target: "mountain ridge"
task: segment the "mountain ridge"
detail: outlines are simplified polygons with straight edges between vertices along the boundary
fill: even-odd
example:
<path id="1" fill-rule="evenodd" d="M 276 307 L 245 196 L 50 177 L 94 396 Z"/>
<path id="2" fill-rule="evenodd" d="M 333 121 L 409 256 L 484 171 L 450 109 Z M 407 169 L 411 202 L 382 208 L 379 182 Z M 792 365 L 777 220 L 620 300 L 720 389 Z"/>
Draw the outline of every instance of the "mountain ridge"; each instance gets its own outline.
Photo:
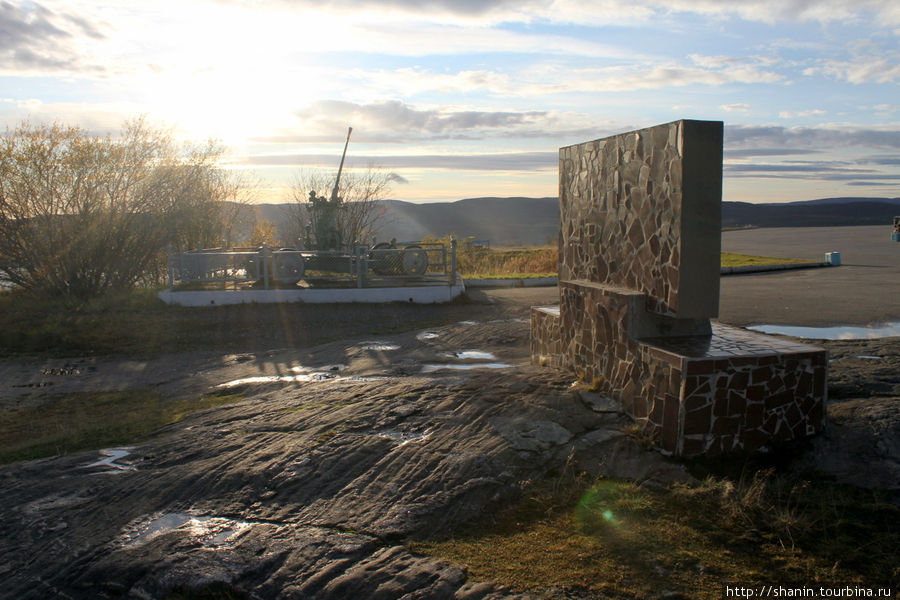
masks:
<path id="1" fill-rule="evenodd" d="M 417 203 L 398 200 L 382 200 L 376 238 L 382 241 L 394 238 L 401 241 L 415 240 L 430 235 L 441 237 L 452 234 L 458 237 L 489 241 L 491 245 L 539 245 L 556 243 L 559 213 L 558 199 L 554 197 L 475 197 L 451 202 Z M 879 225 L 890 227 L 894 216 L 900 216 L 900 198 L 837 197 L 784 203 L 757 203 L 726 201 L 722 203 L 722 227 L 781 227 Z M 263 219 L 274 223 L 281 238 L 286 242 L 296 236 L 296 220 L 290 204 L 256 204 L 249 206 L 255 222 Z"/>

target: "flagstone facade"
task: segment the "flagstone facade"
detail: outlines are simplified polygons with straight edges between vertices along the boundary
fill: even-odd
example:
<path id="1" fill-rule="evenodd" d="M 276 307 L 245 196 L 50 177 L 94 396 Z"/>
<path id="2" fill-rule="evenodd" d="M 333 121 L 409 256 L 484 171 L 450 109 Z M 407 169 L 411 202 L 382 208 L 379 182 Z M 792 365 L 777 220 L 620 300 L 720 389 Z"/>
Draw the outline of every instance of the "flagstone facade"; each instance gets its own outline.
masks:
<path id="1" fill-rule="evenodd" d="M 536 363 L 573 370 L 578 377 L 620 401 L 623 411 L 637 420 L 643 430 L 664 452 L 685 456 L 712 455 L 738 450 L 754 450 L 773 442 L 814 434 L 823 427 L 827 357 L 823 350 L 709 322 L 718 315 L 722 153 L 722 122 L 680 121 L 560 149 L 559 307 L 536 307 L 532 312 L 532 360 Z"/>

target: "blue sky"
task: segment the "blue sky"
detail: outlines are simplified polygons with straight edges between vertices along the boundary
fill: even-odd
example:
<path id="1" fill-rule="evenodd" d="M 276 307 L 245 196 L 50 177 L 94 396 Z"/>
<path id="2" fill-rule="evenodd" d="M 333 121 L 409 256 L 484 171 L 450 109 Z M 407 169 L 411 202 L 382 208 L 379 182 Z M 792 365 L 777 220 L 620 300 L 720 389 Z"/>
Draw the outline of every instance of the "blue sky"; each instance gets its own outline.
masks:
<path id="1" fill-rule="evenodd" d="M 0 127 L 11 127 L 23 120 L 75 123 L 93 132 L 116 132 L 127 119 L 140 115 L 188 140 L 221 139 L 230 149 L 228 168 L 245 170 L 257 183 L 261 201 L 284 201 L 299 172 L 336 168 L 348 126 L 354 127 L 347 161 L 358 168 L 373 164 L 395 173 L 392 198 L 411 201 L 444 201 L 476 196 L 556 196 L 558 147 L 683 118 L 725 121 L 724 201 L 777 202 L 839 196 L 900 196 L 900 3 L 895 0 L 425 0 L 127 0 L 27 2 L 0 0 Z"/>

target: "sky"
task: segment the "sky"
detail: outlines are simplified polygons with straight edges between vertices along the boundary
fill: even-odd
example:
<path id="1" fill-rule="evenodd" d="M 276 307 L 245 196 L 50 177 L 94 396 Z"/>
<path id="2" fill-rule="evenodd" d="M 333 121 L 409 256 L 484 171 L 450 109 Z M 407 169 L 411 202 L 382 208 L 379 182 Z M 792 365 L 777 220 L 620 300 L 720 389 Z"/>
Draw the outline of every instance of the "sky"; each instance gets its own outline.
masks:
<path id="1" fill-rule="evenodd" d="M 449 201 L 478 196 L 557 196 L 558 148 L 683 118 L 725 122 L 723 201 L 782 202 L 841 196 L 900 197 L 900 3 L 896 0 L 225 0 L 38 0 L 0 0 L 0 131 L 28 122 L 64 122 L 101 134 L 119 131 L 125 122 L 139 116 L 185 140 L 219 139 L 229 150 L 224 167 L 241 171 L 258 188 L 257 201 L 284 202 L 299 179 L 318 170 L 336 171 L 349 126 L 348 169 L 380 168 L 391 175 L 391 198 L 415 202 Z"/>

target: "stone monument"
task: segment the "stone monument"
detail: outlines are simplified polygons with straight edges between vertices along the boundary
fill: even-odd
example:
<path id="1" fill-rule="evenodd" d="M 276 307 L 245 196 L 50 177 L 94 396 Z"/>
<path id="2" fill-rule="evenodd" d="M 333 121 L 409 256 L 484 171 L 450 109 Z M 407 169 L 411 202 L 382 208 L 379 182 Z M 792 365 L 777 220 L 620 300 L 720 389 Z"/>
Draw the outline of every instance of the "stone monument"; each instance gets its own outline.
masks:
<path id="1" fill-rule="evenodd" d="M 569 369 L 585 382 L 614 398 L 663 452 L 688 457 L 758 449 L 768 444 L 814 434 L 823 427 L 826 393 L 827 355 L 825 350 L 710 322 L 718 315 L 720 266 L 723 123 L 683 120 L 560 149 L 559 306 L 532 309 L 532 362 Z"/>

